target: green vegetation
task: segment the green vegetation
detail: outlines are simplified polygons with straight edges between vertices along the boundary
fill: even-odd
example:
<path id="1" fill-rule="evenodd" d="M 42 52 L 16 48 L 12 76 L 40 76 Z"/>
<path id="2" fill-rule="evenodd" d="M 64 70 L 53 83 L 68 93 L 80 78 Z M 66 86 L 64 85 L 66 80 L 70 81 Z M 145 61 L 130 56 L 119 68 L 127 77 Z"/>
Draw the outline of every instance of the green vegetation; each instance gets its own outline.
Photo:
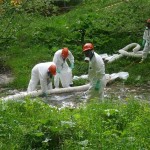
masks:
<path id="1" fill-rule="evenodd" d="M 41 14 L 39 8 L 40 6 L 32 4 L 36 9 L 36 11 L 26 11 L 32 8 L 28 2 L 19 7 L 10 7 L 2 6 L 6 9 L 2 14 L 0 19 L 1 23 L 0 34 L 1 34 L 0 45 L 0 60 L 2 68 L 9 68 L 15 77 L 14 83 L 7 85 L 10 87 L 20 89 L 18 88 L 26 89 L 28 84 L 32 67 L 37 63 L 48 61 L 52 60 L 55 51 L 65 46 L 69 47 L 75 58 L 75 64 L 74 75 L 87 74 L 87 64 L 85 64 L 83 60 L 84 56 L 82 52 L 82 44 L 86 42 L 93 42 L 95 46 L 95 51 L 100 54 L 106 53 L 111 54 L 118 53 L 118 50 L 133 42 L 141 44 L 145 25 L 145 20 L 149 17 L 150 11 L 149 7 L 150 1 L 144 0 L 131 0 L 127 1 L 115 0 L 109 0 L 105 1 L 99 0 L 89 1 L 87 0 L 82 3 L 67 13 L 64 13 L 60 15 L 46 16 Z M 126 83 L 131 84 L 143 84 L 148 82 L 150 72 L 148 69 L 150 65 L 150 57 L 148 57 L 145 63 L 139 65 L 140 58 L 127 58 L 125 57 L 111 64 L 106 64 L 106 73 L 112 73 L 120 71 L 127 71 L 130 75 Z M 136 80 L 137 76 L 142 77 L 138 81 Z M 43 5 L 40 2 L 39 5 Z"/>
<path id="2" fill-rule="evenodd" d="M 15 149 L 19 150 L 35 149 L 40 150 L 49 149 L 54 150 L 58 149 L 65 150 L 75 150 L 80 149 L 93 150 L 100 150 L 98 149 L 107 150 L 109 149 L 114 150 L 118 149 L 125 150 L 150 149 L 150 140 L 149 136 L 150 130 L 150 108 L 148 104 L 144 102 L 140 102 L 136 100 L 121 101 L 111 100 L 104 100 L 106 101 L 97 103 L 94 99 L 92 104 L 87 104 L 87 107 L 82 106 L 78 109 L 64 108 L 66 109 L 59 109 L 54 107 L 50 107 L 46 104 L 37 99 L 32 101 L 27 98 L 26 100 L 22 101 L 18 101 L 0 102 L 0 149 L 6 150 L 7 149 L 13 150 Z"/>
<path id="3" fill-rule="evenodd" d="M 11 71 L 16 80 L 6 86 L 16 89 L 22 89 L 26 90 L 30 77 L 31 70 L 34 65 L 41 62 L 51 61 L 55 52 L 64 46 L 69 48 L 72 52 L 75 58 L 75 68 L 72 74 L 77 75 L 87 74 L 88 65 L 84 61 L 84 56 L 82 52 L 82 45 L 86 42 L 93 42 L 95 47 L 95 51 L 100 54 L 106 53 L 111 54 L 117 53 L 120 49 L 131 43 L 137 43 L 141 44 L 143 33 L 145 26 L 145 20 L 150 17 L 150 0 L 85 0 L 79 4 L 80 0 L 76 1 L 76 7 L 66 12 L 58 7 L 63 4 L 56 5 L 50 0 L 41 1 L 37 0 L 28 1 L 24 0 L 20 6 L 12 6 L 8 0 L 5 4 L 0 4 L 0 16 L 0 65 L 1 69 L 0 73 Z M 39 99 L 31 100 L 29 96 L 25 100 L 11 101 L 5 102 L 0 99 L 0 149 L 5 150 L 29 150 L 33 149 L 40 150 L 106 150 L 146 150 L 150 149 L 150 139 L 149 135 L 150 131 L 150 110 L 149 103 L 145 101 L 140 101 L 131 97 L 125 100 L 120 101 L 117 99 L 107 99 L 103 102 L 98 102 L 94 99 L 89 103 L 76 109 L 68 108 L 62 109 L 50 106 Z M 141 85 L 146 83 L 150 80 L 149 76 L 150 72 L 150 55 L 143 64 L 139 64 L 140 58 L 129 58 L 125 57 L 110 64 L 106 64 L 106 73 L 115 73 L 121 71 L 125 71 L 129 72 L 129 77 L 124 84 L 136 85 L 135 84 Z M 87 82 L 83 80 L 75 81 L 75 85 L 80 85 Z M 66 0 L 67 5 L 71 5 L 72 1 Z"/>

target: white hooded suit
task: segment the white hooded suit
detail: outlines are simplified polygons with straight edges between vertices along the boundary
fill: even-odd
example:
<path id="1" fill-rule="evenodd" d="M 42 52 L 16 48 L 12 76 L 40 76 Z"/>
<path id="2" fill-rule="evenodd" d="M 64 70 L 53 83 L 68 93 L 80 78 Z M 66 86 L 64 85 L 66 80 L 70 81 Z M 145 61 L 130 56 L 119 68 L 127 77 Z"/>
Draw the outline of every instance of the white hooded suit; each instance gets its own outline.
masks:
<path id="1" fill-rule="evenodd" d="M 143 50 L 143 54 L 142 58 L 143 60 L 147 58 L 148 53 L 150 50 L 150 30 L 147 26 L 144 32 L 143 38 L 146 42 Z"/>
<path id="2" fill-rule="evenodd" d="M 90 82 L 89 94 L 90 98 L 99 97 L 101 99 L 105 98 L 104 97 L 104 89 L 106 86 L 105 68 L 105 66 L 103 60 L 100 55 L 98 55 L 95 51 L 94 54 L 90 61 L 89 62 L 88 77 L 88 78 Z M 98 91 L 96 90 L 95 89 L 95 88 L 97 81 L 100 81 L 100 86 Z"/>
<path id="3" fill-rule="evenodd" d="M 34 66 L 31 72 L 31 77 L 28 87 L 27 92 L 30 92 L 35 90 L 37 85 L 38 85 L 39 80 L 40 81 L 41 89 L 44 94 L 45 92 L 46 94 L 47 90 L 52 89 L 52 79 L 50 79 L 50 77 L 48 75 L 48 68 L 53 64 L 55 63 L 51 62 L 46 62 L 44 63 L 40 63 Z"/>
<path id="4" fill-rule="evenodd" d="M 70 64 L 74 64 L 74 57 L 70 51 L 69 50 L 69 54 L 68 57 L 64 60 L 63 61 L 62 54 L 62 49 L 59 50 L 54 54 L 53 61 L 56 65 L 57 69 L 57 73 L 54 78 L 54 84 L 55 88 L 59 88 L 59 81 L 61 81 L 62 87 L 69 87 L 70 84 L 72 84 L 72 69 L 68 66 L 67 59 L 70 61 Z"/>

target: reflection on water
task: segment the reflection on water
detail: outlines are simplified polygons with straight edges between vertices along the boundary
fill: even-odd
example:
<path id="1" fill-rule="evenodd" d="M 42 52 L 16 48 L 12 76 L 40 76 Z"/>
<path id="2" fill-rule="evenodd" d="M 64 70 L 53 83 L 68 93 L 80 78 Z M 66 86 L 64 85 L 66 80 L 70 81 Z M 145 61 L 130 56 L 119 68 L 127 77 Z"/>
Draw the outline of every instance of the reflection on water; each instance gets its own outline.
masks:
<path id="1" fill-rule="evenodd" d="M 78 92 L 74 93 L 70 93 L 56 94 L 58 95 L 54 94 L 53 94 L 44 99 L 44 103 L 45 102 L 53 106 L 62 107 L 60 108 L 64 107 L 68 107 L 73 108 L 77 107 L 82 104 L 86 102 L 86 98 L 84 97 L 84 93 L 82 92 Z"/>
<path id="2" fill-rule="evenodd" d="M 124 83 L 114 83 L 107 86 L 105 90 L 105 98 L 110 99 L 115 99 L 113 98 L 120 100 L 125 99 L 125 100 L 131 97 L 133 97 L 140 100 L 146 100 L 150 101 L 150 86 L 146 85 L 147 86 L 140 88 L 142 87 L 137 87 L 125 86 Z M 49 104 L 54 106 L 61 107 L 70 107 L 72 108 L 80 106 L 82 104 L 86 103 L 87 98 L 86 94 L 83 93 L 85 92 L 78 92 L 74 93 L 69 93 L 57 94 L 53 94 L 46 98 L 44 101 Z"/>

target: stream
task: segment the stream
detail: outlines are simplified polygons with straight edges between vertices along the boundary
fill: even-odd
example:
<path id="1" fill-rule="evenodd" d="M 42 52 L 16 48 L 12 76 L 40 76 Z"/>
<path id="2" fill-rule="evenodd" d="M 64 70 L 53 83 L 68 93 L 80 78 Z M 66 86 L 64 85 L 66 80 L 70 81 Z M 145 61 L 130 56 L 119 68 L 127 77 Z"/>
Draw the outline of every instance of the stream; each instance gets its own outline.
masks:
<path id="1" fill-rule="evenodd" d="M 113 99 L 124 100 L 128 100 L 128 98 L 132 97 L 139 100 L 146 100 L 150 102 L 150 85 L 146 85 L 142 87 L 138 86 L 136 87 L 124 85 L 124 83 L 122 82 L 115 82 L 106 86 L 105 91 L 104 97 L 107 99 Z M 45 102 L 53 106 L 62 107 L 69 107 L 73 108 L 78 106 L 81 104 L 86 103 L 87 98 L 84 92 L 77 92 L 75 93 L 65 93 L 57 95 L 55 94 L 51 94 L 53 95 L 46 97 L 48 98 L 44 100 Z"/>
<path id="2" fill-rule="evenodd" d="M 131 97 L 141 100 L 146 100 L 150 102 L 150 84 L 146 84 L 143 86 L 129 86 L 124 84 L 124 82 L 113 81 L 113 82 L 106 85 L 104 97 L 107 99 L 116 99 L 120 100 L 124 99 L 125 100 Z M 86 103 L 87 99 L 85 92 L 78 92 L 74 93 L 70 93 L 54 94 L 49 95 L 47 98 L 42 98 L 43 101 L 53 106 L 62 107 L 60 108 L 66 107 L 70 107 L 72 108 L 77 107 L 82 104 Z M 14 90 L 7 88 L 3 88 L 1 85 L 0 87 L 0 97 L 4 97 L 10 95 L 14 95 L 23 91 Z M 4 80 L 4 77 L 3 78 Z"/>

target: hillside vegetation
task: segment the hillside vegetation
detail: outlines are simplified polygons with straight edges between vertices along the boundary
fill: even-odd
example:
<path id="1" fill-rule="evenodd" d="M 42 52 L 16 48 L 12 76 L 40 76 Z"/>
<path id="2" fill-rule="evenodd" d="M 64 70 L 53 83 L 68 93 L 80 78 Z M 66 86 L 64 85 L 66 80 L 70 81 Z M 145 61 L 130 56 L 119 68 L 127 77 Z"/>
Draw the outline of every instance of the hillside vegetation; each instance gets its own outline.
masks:
<path id="1" fill-rule="evenodd" d="M 51 15 L 44 15 L 38 12 L 38 8 L 35 12 L 30 9 L 38 6 L 38 4 L 35 6 L 28 5 L 28 1 L 19 6 L 7 7 L 2 4 L 1 11 L 2 9 L 0 20 L 1 21 L 0 28 L 1 39 L 0 40 L 0 53 L 1 73 L 10 70 L 15 78 L 14 82 L 8 85 L 9 87 L 26 89 L 29 80 L 32 67 L 36 64 L 42 62 L 51 61 L 55 52 L 56 51 L 64 46 L 69 48 L 72 52 L 75 58 L 75 68 L 73 71 L 73 75 L 78 75 L 87 74 L 87 65 L 84 61 L 84 56 L 82 52 L 82 45 L 87 42 L 92 42 L 95 47 L 95 51 L 100 54 L 106 53 L 111 54 L 118 53 L 118 50 L 131 43 L 137 43 L 141 44 L 146 21 L 149 17 L 150 11 L 149 7 L 150 5 L 150 0 L 106 0 L 108 1 L 100 0 L 85 0 L 69 11 L 56 13 L 53 10 Z M 106 73 L 110 74 L 115 72 L 124 71 L 129 72 L 129 77 L 125 84 L 144 84 L 149 81 L 150 67 L 150 55 L 143 64 L 139 64 L 140 58 L 129 58 L 125 57 L 110 64 L 106 64 Z M 136 80 L 138 76 L 141 80 Z M 81 83 L 74 83 L 77 85 Z"/>
<path id="2" fill-rule="evenodd" d="M 0 66 L 1 68 L 0 73 L 6 73 L 11 72 L 15 78 L 14 82 L 6 86 L 13 88 L 24 89 L 26 90 L 32 67 L 37 63 L 48 61 L 52 60 L 55 51 L 65 46 L 69 47 L 75 57 L 75 68 L 73 71 L 74 75 L 81 75 L 87 73 L 88 65 L 84 61 L 84 56 L 82 52 L 82 45 L 87 42 L 93 42 L 95 47 L 95 51 L 100 54 L 106 53 L 111 54 L 117 53 L 118 50 L 133 42 L 141 44 L 143 33 L 145 26 L 145 20 L 150 17 L 150 0 L 84 0 L 85 1 L 76 0 L 75 7 L 65 10 L 51 3 L 54 0 L 18 0 L 18 2 L 24 1 L 21 5 L 12 5 L 9 0 L 6 0 L 4 4 L 2 0 L 0 2 L 0 36 Z M 5 150 L 84 150 L 150 150 L 150 103 L 144 97 L 140 100 L 130 95 L 125 96 L 120 99 L 116 96 L 100 101 L 96 99 L 91 99 L 88 103 L 74 107 L 69 106 L 65 108 L 55 107 L 48 104 L 46 99 L 26 97 L 24 99 L 5 101 L 0 98 L 0 149 Z M 143 64 L 139 64 L 140 58 L 129 58 L 125 57 L 110 64 L 106 64 L 106 73 L 112 73 L 121 71 L 125 71 L 129 72 L 129 77 L 125 83 L 133 85 L 141 85 L 149 82 L 150 66 L 150 55 Z M 75 85 L 83 84 L 87 81 L 76 81 Z M 75 0 L 66 3 L 70 6 Z M 76 97 L 76 101 L 80 102 L 80 98 Z M 50 2 L 45 5 L 42 2 Z M 60 2 L 58 6 L 63 6 Z"/>

